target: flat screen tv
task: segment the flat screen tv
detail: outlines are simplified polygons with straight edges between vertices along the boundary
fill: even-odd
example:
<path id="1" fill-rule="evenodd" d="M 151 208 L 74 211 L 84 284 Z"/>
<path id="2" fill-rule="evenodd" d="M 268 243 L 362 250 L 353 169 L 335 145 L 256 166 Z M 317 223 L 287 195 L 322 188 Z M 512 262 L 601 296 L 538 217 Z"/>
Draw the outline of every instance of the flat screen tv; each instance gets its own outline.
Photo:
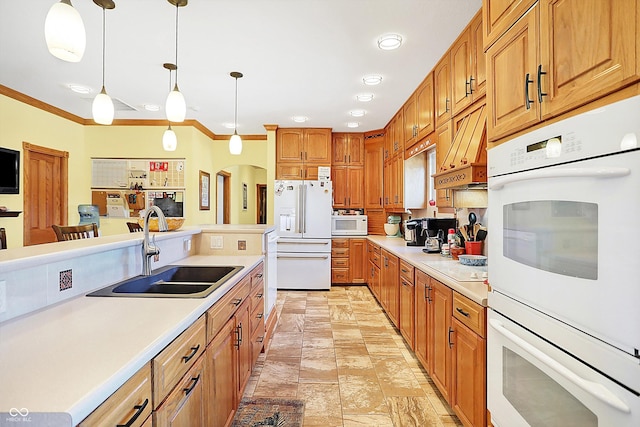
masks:
<path id="1" fill-rule="evenodd" d="M 0 194 L 19 194 L 19 182 L 20 160 L 20 152 L 6 148 L 0 147 Z"/>

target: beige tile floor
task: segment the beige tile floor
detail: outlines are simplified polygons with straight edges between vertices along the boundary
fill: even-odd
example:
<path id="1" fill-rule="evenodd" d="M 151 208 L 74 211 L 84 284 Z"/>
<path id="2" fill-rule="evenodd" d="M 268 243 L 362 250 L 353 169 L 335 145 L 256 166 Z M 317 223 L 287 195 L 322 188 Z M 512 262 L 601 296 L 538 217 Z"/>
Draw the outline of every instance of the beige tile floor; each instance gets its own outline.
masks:
<path id="1" fill-rule="evenodd" d="M 329 291 L 279 291 L 276 308 L 280 314 L 279 321 L 268 349 L 260 357 L 245 392 L 245 397 L 276 397 L 301 399 L 305 401 L 304 427 L 393 427 L 450 427 L 462 426 L 429 377 L 366 286 L 335 286 Z"/>

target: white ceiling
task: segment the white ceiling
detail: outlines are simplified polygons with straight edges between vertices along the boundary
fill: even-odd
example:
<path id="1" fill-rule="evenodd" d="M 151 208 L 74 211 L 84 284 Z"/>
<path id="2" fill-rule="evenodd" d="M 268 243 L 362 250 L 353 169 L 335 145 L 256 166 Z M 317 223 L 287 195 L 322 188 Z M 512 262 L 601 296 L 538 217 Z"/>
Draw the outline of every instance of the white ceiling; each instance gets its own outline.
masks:
<path id="1" fill-rule="evenodd" d="M 331 127 L 335 131 L 365 131 L 383 128 L 436 63 L 481 6 L 482 0 L 190 0 L 187 6 L 179 9 L 179 86 L 187 101 L 187 118 L 197 120 L 216 134 L 233 133 L 223 125 L 234 120 L 234 80 L 228 73 L 239 70 L 245 76 L 238 81 L 238 134 L 266 134 L 263 124 L 277 124 L 282 127 L 300 126 L 291 120 L 295 114 L 309 117 L 306 127 Z M 84 118 L 91 118 L 91 101 L 101 87 L 101 31 L 102 9 L 89 0 L 72 0 L 82 17 L 87 33 L 87 48 L 80 63 L 63 62 L 48 53 L 44 38 L 44 23 L 47 12 L 55 0 L 0 0 L 0 84 Z M 110 95 L 133 107 L 135 111 L 116 111 L 116 119 L 163 119 L 165 99 L 169 89 L 169 72 L 161 66 L 166 62 L 175 62 L 175 8 L 166 0 L 115 0 L 116 9 L 106 11 L 106 89 Z M 394 51 L 381 51 L 375 43 L 379 36 L 390 32 L 400 33 L 404 38 L 403 47 Z M 383 76 L 382 85 L 367 87 L 362 82 L 363 75 L 375 73 Z M 93 94 L 81 95 L 67 89 L 71 82 L 93 88 Z M 356 94 L 374 93 L 375 99 L 367 104 L 356 101 Z M 143 104 L 157 104 L 163 106 L 160 112 L 147 112 Z M 365 117 L 351 118 L 349 112 L 355 109 L 365 109 Z M 360 129 L 346 128 L 349 121 L 361 122 Z"/>

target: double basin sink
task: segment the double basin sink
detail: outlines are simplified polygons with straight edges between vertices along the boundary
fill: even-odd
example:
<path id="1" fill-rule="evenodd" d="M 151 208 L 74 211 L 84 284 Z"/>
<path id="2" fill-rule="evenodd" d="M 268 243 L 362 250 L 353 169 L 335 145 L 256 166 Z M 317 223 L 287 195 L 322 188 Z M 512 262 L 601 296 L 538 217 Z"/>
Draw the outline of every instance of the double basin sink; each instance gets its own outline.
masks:
<path id="1" fill-rule="evenodd" d="M 118 297 L 154 297 L 187 298 L 205 298 L 241 270 L 243 266 L 174 266 L 170 265 L 156 270 L 149 276 L 140 275 L 120 282 L 87 294 L 87 296 Z"/>

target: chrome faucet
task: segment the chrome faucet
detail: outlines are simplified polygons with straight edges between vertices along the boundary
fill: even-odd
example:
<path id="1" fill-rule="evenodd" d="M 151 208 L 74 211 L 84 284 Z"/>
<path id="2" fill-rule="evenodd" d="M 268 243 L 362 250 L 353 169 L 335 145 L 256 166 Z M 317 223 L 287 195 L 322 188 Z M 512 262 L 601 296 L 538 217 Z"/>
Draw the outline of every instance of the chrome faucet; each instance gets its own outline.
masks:
<path id="1" fill-rule="evenodd" d="M 155 246 L 155 236 L 154 236 L 151 244 L 149 240 L 149 221 L 152 213 L 156 212 L 158 219 L 158 230 L 162 232 L 168 230 L 168 225 L 165 216 L 160 208 L 156 206 L 151 206 L 146 212 L 144 216 L 144 228 L 143 226 L 144 237 L 142 251 L 143 270 L 142 274 L 147 276 L 151 275 L 151 256 L 159 255 L 160 251 L 159 247 Z"/>

